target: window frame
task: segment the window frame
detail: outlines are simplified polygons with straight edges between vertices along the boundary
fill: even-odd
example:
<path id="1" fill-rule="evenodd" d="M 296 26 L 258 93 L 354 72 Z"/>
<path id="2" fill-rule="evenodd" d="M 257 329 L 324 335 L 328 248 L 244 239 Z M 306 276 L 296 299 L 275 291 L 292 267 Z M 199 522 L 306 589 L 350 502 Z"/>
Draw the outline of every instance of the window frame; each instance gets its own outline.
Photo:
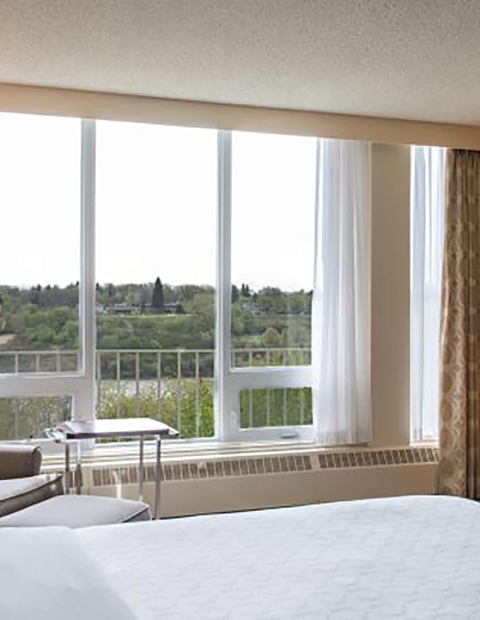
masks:
<path id="1" fill-rule="evenodd" d="M 218 174 L 217 279 L 216 304 L 216 363 L 215 418 L 218 424 L 218 437 L 222 441 L 246 442 L 264 440 L 273 441 L 292 440 L 314 440 L 314 425 L 296 425 L 240 429 L 240 391 L 245 390 L 271 388 L 312 388 L 312 375 L 311 366 L 275 366 L 234 368 L 231 364 L 231 287 L 232 213 L 232 131 L 218 131 Z"/>
<path id="2" fill-rule="evenodd" d="M 208 441 L 233 442 L 301 440 L 307 441 L 314 439 L 314 424 L 240 429 L 240 390 L 272 388 L 312 388 L 311 366 L 279 366 L 231 368 L 231 297 L 232 131 L 217 130 L 217 201 L 215 318 L 214 383 L 214 436 Z M 95 274 L 96 120 L 81 119 L 80 238 L 81 266 L 79 294 L 79 368 L 77 372 L 28 373 L 0 375 L 0 398 L 56 396 L 72 396 L 72 419 L 94 419 L 96 414 L 96 281 Z M 206 441 L 198 437 L 187 442 Z"/>
<path id="3" fill-rule="evenodd" d="M 80 239 L 81 265 L 79 293 L 79 367 L 76 372 L 26 373 L 15 374 L 7 373 L 0 375 L 0 398 L 56 396 L 71 396 L 73 400 L 72 407 L 73 417 L 89 419 L 93 418 L 94 392 L 92 388 L 92 376 L 94 380 L 94 364 L 92 364 L 92 347 L 96 346 L 92 319 L 92 307 L 94 307 L 94 261 L 94 205 L 95 125 L 93 121 L 81 120 L 81 144 L 80 163 L 81 169 L 80 188 Z"/>

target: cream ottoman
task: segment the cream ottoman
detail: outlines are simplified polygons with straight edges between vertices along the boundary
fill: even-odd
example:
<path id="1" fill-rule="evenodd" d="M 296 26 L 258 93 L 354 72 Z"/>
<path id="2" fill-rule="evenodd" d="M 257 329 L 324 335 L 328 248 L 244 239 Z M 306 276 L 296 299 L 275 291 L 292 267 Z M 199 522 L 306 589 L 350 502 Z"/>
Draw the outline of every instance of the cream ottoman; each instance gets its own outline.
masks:
<path id="1" fill-rule="evenodd" d="M 54 497 L 0 518 L 0 527 L 21 527 L 62 526 L 73 528 L 78 528 L 101 525 L 150 520 L 151 514 L 149 506 L 143 502 L 129 500 L 95 496 L 69 495 L 59 495 Z"/>

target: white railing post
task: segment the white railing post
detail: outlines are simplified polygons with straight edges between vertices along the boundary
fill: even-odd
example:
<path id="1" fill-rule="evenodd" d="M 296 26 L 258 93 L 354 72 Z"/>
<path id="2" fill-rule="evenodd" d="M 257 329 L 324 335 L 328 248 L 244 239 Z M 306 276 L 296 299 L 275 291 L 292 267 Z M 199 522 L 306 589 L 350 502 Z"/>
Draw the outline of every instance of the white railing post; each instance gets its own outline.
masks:
<path id="1" fill-rule="evenodd" d="M 120 351 L 117 351 L 116 354 L 116 405 L 117 417 L 120 417 L 120 407 L 121 385 L 121 362 Z"/>
<path id="2" fill-rule="evenodd" d="M 140 412 L 140 354 L 137 350 L 135 353 L 135 388 L 136 398 L 135 409 L 137 417 L 139 416 Z"/>
<path id="3" fill-rule="evenodd" d="M 177 351 L 177 412 L 177 429 L 181 434 L 182 420 L 182 386 L 181 381 L 182 377 L 181 360 L 181 351 Z"/>
<path id="4" fill-rule="evenodd" d="M 161 419 L 162 412 L 162 366 L 162 352 L 157 350 L 157 383 L 158 405 L 158 414 Z"/>
<path id="5" fill-rule="evenodd" d="M 197 350 L 195 353 L 195 418 L 196 436 L 198 437 L 200 434 L 200 426 L 201 404 L 200 381 L 200 362 L 199 353 Z"/>

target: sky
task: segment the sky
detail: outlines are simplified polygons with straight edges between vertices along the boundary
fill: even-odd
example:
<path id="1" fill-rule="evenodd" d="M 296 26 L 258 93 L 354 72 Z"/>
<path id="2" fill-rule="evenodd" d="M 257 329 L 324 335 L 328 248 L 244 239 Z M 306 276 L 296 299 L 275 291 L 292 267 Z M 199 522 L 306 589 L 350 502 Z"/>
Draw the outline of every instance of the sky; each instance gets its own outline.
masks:
<path id="1" fill-rule="evenodd" d="M 167 284 L 215 284 L 217 177 L 216 134 L 214 130 L 182 128 L 102 121 L 97 123 L 96 202 L 96 280 L 102 284 L 148 283 L 158 276 Z M 0 214 L 0 284 L 27 287 L 38 284 L 65 285 L 80 279 L 80 120 L 9 114 L 0 114 Z M 255 291 L 264 286 L 276 286 L 285 290 L 311 290 L 313 285 L 315 173 L 315 139 L 242 133 L 233 134 L 232 175 L 232 283 L 248 283 Z"/>

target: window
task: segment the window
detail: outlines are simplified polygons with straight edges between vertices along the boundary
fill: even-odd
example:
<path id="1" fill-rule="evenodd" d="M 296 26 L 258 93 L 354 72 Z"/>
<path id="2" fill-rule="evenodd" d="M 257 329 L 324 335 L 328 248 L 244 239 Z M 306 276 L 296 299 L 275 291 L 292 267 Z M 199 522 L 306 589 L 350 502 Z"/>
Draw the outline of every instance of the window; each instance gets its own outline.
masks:
<path id="1" fill-rule="evenodd" d="M 129 417 L 143 415 L 159 418 L 178 429 L 184 439 L 214 436 L 213 411 L 213 394 L 215 327 L 215 251 L 217 183 L 216 131 L 123 123 L 99 122 L 97 126 L 96 210 L 97 415 L 101 417 Z"/>
<path id="2" fill-rule="evenodd" d="M 77 418 L 151 416 L 177 427 L 184 439 L 254 440 L 313 439 L 311 345 L 315 252 L 318 151 L 317 139 L 128 123 L 4 115 L 0 118 L 2 166 L 9 171 L 9 180 L 0 187 L 1 198 L 8 206 L 13 238 L 2 244 L 0 338 L 0 415 L 9 421 L 3 433 L 5 437 L 33 436 L 69 414 Z"/>
<path id="3" fill-rule="evenodd" d="M 443 250 L 443 232 L 445 173 L 445 149 L 429 147 L 412 147 L 411 152 L 411 334 L 410 338 L 411 350 L 410 401 L 411 437 L 412 441 L 425 441 L 438 439 L 439 377 L 440 371 L 440 331 L 441 281 Z"/>
<path id="4" fill-rule="evenodd" d="M 232 137 L 231 242 L 231 290 L 230 365 L 226 385 L 232 399 L 231 407 L 235 417 L 229 433 L 239 439 L 265 437 L 279 439 L 311 436 L 312 405 L 308 372 L 311 362 L 311 308 L 314 273 L 316 162 L 316 139 L 287 136 L 251 134 L 234 132 Z"/>
<path id="5" fill-rule="evenodd" d="M 231 334 L 233 367 L 293 366 L 310 364 L 311 324 L 311 305 L 313 284 L 315 224 L 316 140 L 309 138 L 236 133 L 232 142 L 232 319 Z"/>
<path id="6" fill-rule="evenodd" d="M 295 429 L 312 426 L 311 399 L 307 369 L 310 363 L 310 323 L 313 267 L 316 143 L 314 139 L 246 134 L 129 123 L 99 122 L 8 114 L 0 117 L 2 168 L 8 171 L 0 190 L 11 230 L 1 245 L 0 316 L 0 394 L 4 438 L 31 437 L 69 414 L 81 418 L 149 415 L 178 427 L 183 438 L 242 439 L 303 436 Z"/>
<path id="7" fill-rule="evenodd" d="M 2 229 L 0 249 L 0 373 L 52 373 L 77 371 L 82 362 L 79 332 L 80 228 L 80 120 L 0 114 L 0 164 L 2 171 L 2 181 L 0 185 L 0 200 L 4 222 L 8 222 Z"/>
<path id="8" fill-rule="evenodd" d="M 93 409 L 93 394 L 89 386 L 88 344 L 92 341 L 86 337 L 86 291 L 81 254 L 85 236 L 82 198 L 84 194 L 82 168 L 82 126 L 80 120 L 0 113 L 0 159 L 2 170 L 0 197 L 4 221 L 0 250 L 0 439 L 18 439 L 39 435 L 50 422 L 74 413 L 86 412 Z"/>

